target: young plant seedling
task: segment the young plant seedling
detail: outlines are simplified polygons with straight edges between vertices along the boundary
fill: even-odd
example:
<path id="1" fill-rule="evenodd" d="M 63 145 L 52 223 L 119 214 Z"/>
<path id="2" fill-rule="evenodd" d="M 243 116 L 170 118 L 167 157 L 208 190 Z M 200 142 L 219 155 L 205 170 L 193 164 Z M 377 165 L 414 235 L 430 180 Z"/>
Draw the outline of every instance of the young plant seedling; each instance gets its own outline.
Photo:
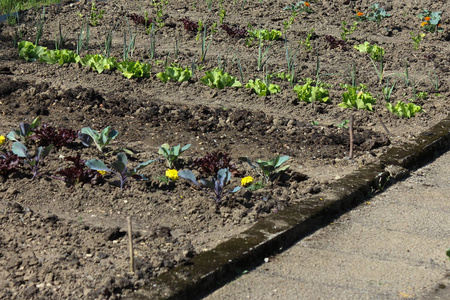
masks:
<path id="1" fill-rule="evenodd" d="M 102 8 L 100 11 L 96 8 L 95 1 L 92 1 L 91 7 L 90 18 L 90 25 L 95 27 L 96 26 L 98 25 L 99 21 L 99 20 L 103 18 L 104 11 Z M 96 12 L 98 11 L 98 13 Z"/>
<path id="2" fill-rule="evenodd" d="M 161 145 L 158 152 L 159 154 L 163 155 L 167 162 L 169 168 L 173 169 L 175 163 L 178 159 L 179 155 L 188 149 L 191 145 L 192 144 L 187 144 L 184 146 L 182 148 L 180 144 L 176 146 L 172 147 L 168 146 L 170 145 L 166 143 L 162 145 Z"/>
<path id="3" fill-rule="evenodd" d="M 386 12 L 384 8 L 378 6 L 380 5 L 376 3 L 377 4 L 374 4 L 370 7 L 372 11 L 367 15 L 366 19 L 370 21 L 375 21 L 377 24 L 377 28 L 379 28 L 382 20 L 385 18 L 392 16 Z"/>
<path id="4" fill-rule="evenodd" d="M 413 103 L 410 103 L 406 104 L 401 101 L 398 101 L 398 102 L 395 106 L 391 103 L 387 103 L 386 106 L 388 110 L 392 113 L 396 114 L 402 118 L 408 118 L 414 117 L 416 113 L 421 112 L 422 110 L 421 106 L 419 106 Z"/>
<path id="5" fill-rule="evenodd" d="M 319 85 L 317 86 L 311 86 L 312 81 L 308 81 L 306 84 L 302 85 L 298 85 L 294 87 L 294 90 L 297 94 L 299 100 L 307 103 L 311 103 L 315 101 L 325 103 L 329 102 L 329 94 L 328 90 L 325 89 Z"/>
<path id="6" fill-rule="evenodd" d="M 121 190 L 130 177 L 136 180 L 148 180 L 145 176 L 137 173 L 141 169 L 145 167 L 151 163 L 156 160 L 149 160 L 145 162 L 139 164 L 135 169 L 129 170 L 127 166 L 128 160 L 126 154 L 121 152 L 117 156 L 117 160 L 110 165 L 110 169 L 103 161 L 96 159 L 87 160 L 86 164 L 89 168 L 93 170 L 106 172 L 110 172 L 114 174 L 118 177 L 118 185 L 120 186 Z"/>
<path id="7" fill-rule="evenodd" d="M 372 95 L 368 92 L 366 92 L 366 86 L 360 84 L 359 90 L 355 88 L 348 85 L 343 85 L 343 87 L 347 89 L 347 93 L 343 93 L 343 102 L 339 104 L 340 107 L 347 108 L 353 108 L 362 109 L 370 111 L 373 111 L 373 105 L 375 105 L 376 99 L 372 97 Z"/>
<path id="8" fill-rule="evenodd" d="M 24 163 L 28 165 L 33 173 L 32 180 L 38 176 L 39 174 L 40 165 L 47 155 L 49 154 L 53 147 L 53 144 L 46 147 L 41 146 L 37 148 L 34 157 L 30 154 L 26 146 L 20 142 L 14 142 L 12 146 L 12 152 L 20 157 L 25 158 Z"/>
<path id="9" fill-rule="evenodd" d="M 78 55 L 77 58 L 78 62 L 83 66 L 88 66 L 99 73 L 101 73 L 105 70 L 111 70 L 117 67 L 116 58 L 114 57 L 105 57 L 102 55 L 98 54 L 92 55 L 88 54 L 81 58 Z"/>
<path id="10" fill-rule="evenodd" d="M 202 179 L 198 182 L 195 175 L 189 170 L 183 170 L 178 172 L 178 176 L 185 179 L 190 181 L 194 184 L 200 188 L 204 190 L 218 203 L 222 202 L 223 197 L 230 193 L 236 192 L 240 190 L 240 187 L 237 187 L 232 190 L 225 190 L 225 186 L 227 185 L 231 178 L 231 172 L 227 169 L 222 169 L 217 172 L 217 177 L 215 178 L 213 177 L 209 180 Z"/>
<path id="11" fill-rule="evenodd" d="M 413 32 L 410 32 L 411 38 L 414 44 L 413 47 L 414 50 L 418 50 L 420 45 L 420 43 L 425 36 L 424 32 L 416 35 L 415 36 Z"/>
<path id="12" fill-rule="evenodd" d="M 432 12 L 424 9 L 418 16 L 422 21 L 421 26 L 424 30 L 429 32 L 431 33 L 435 33 L 442 32 L 443 30 L 440 23 L 441 17 L 441 13 L 443 13 L 439 11 L 437 12 Z"/>
<path id="13" fill-rule="evenodd" d="M 80 57 L 75 52 L 71 50 L 64 49 L 62 50 L 49 50 L 43 53 L 39 58 L 39 62 L 44 62 L 48 64 L 54 64 L 58 63 L 62 65 L 66 63 L 75 63 L 79 61 L 80 61 Z"/>
<path id="14" fill-rule="evenodd" d="M 341 30 L 342 30 L 341 34 L 341 38 L 345 43 L 348 39 L 347 36 L 351 34 L 356 31 L 356 30 L 358 26 L 358 22 L 353 22 L 349 29 L 346 21 L 342 21 L 341 26 Z"/>
<path id="15" fill-rule="evenodd" d="M 35 128 L 34 135 L 30 136 L 29 140 L 36 142 L 40 146 L 47 146 L 53 144 L 55 148 L 59 149 L 63 147 L 70 147 L 72 143 L 77 137 L 77 132 L 71 129 L 67 129 L 63 128 L 56 129 L 52 127 L 47 124 L 43 124 L 41 128 Z"/>
<path id="16" fill-rule="evenodd" d="M 231 162 L 231 157 L 227 153 L 219 152 L 206 153 L 206 157 L 194 159 L 193 166 L 199 169 L 201 173 L 209 176 L 216 176 L 218 171 L 221 169 L 227 169 L 231 171 L 229 172 L 237 173 L 236 167 Z"/>
<path id="17" fill-rule="evenodd" d="M 188 69 L 187 67 L 184 69 L 180 67 L 172 66 L 170 67 L 166 67 L 164 72 L 157 73 L 156 76 L 158 78 L 163 82 L 165 83 L 170 80 L 178 82 L 181 82 L 189 80 L 192 76 L 192 70 Z"/>
<path id="18" fill-rule="evenodd" d="M 353 47 L 363 53 L 367 53 L 380 80 L 380 86 L 382 83 L 382 81 L 384 73 L 384 58 L 385 52 L 383 48 L 375 44 L 374 45 L 370 45 L 370 43 L 366 41 L 362 44 Z M 376 62 L 380 63 L 379 64 L 379 67 L 377 67 Z"/>
<path id="19" fill-rule="evenodd" d="M 277 156 L 271 160 L 265 161 L 259 159 L 253 162 L 247 157 L 240 157 L 239 160 L 246 162 L 254 169 L 259 173 L 265 178 L 265 182 L 273 181 L 280 173 L 288 169 L 291 166 L 287 165 L 281 167 L 289 158 L 289 156 Z"/>
<path id="20" fill-rule="evenodd" d="M 65 181 L 68 186 L 73 186 L 79 183 L 84 183 L 97 184 L 102 178 L 101 172 L 88 168 L 86 164 L 86 160 L 81 159 L 78 152 L 76 157 L 65 157 L 65 160 L 73 162 L 74 165 L 71 167 L 65 168 L 61 168 L 55 173 L 63 177 L 54 176 L 54 178 L 59 179 Z"/>
<path id="21" fill-rule="evenodd" d="M 13 171 L 19 168 L 20 164 L 20 160 L 18 156 L 12 152 L 6 151 L 0 151 L 0 175 L 5 176 L 12 172 Z"/>
<path id="22" fill-rule="evenodd" d="M 95 145 L 100 152 L 103 152 L 106 145 L 107 145 L 120 133 L 115 130 L 111 130 L 111 126 L 107 126 L 107 127 L 103 129 L 100 133 L 98 131 L 94 130 L 89 127 L 82 128 L 78 136 L 84 146 L 89 147 L 93 141 Z"/>
<path id="23" fill-rule="evenodd" d="M 18 43 L 19 55 L 19 57 L 32 62 L 38 60 L 42 54 L 43 55 L 46 52 L 47 48 L 45 47 L 40 46 L 36 46 L 32 43 L 28 41 L 22 41 Z"/>
<path id="24" fill-rule="evenodd" d="M 238 81 L 236 77 L 230 75 L 222 70 L 215 68 L 214 70 L 208 71 L 205 72 L 205 76 L 200 79 L 201 82 L 208 86 L 212 88 L 222 89 L 226 87 L 226 86 L 231 87 L 239 88 L 243 85 Z"/>
<path id="25" fill-rule="evenodd" d="M 268 95 L 277 93 L 281 91 L 279 85 L 274 84 L 270 83 L 268 84 L 264 81 L 259 79 L 255 79 L 255 81 L 251 80 L 244 86 L 247 88 L 249 88 L 253 90 L 257 95 L 261 97 L 264 96 L 268 96 Z"/>
<path id="26" fill-rule="evenodd" d="M 31 124 L 25 123 L 19 123 L 19 129 L 17 130 L 12 130 L 7 136 L 8 139 L 15 142 L 20 141 L 24 143 L 28 143 L 29 137 L 33 134 L 35 129 L 40 125 L 41 118 L 40 117 L 36 117 Z"/>
<path id="27" fill-rule="evenodd" d="M 306 35 L 305 39 L 300 41 L 300 44 L 305 48 L 306 52 L 308 52 L 312 50 L 311 39 L 313 34 L 315 30 L 315 28 L 312 28 Z"/>
<path id="28" fill-rule="evenodd" d="M 129 78 L 127 79 L 133 78 L 150 77 L 151 71 L 151 65 L 148 63 L 141 63 L 138 61 L 124 61 L 118 64 L 117 65 L 117 69 L 121 71 L 124 77 Z"/>

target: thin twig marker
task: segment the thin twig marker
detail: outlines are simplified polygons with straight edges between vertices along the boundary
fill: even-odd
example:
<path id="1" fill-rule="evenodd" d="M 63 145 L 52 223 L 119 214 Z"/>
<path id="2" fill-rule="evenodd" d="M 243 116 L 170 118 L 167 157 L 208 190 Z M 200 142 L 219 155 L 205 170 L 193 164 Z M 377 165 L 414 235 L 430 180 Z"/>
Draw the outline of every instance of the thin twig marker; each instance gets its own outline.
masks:
<path id="1" fill-rule="evenodd" d="M 353 143 L 354 145 L 353 136 L 353 125 L 354 119 L 353 115 L 350 116 L 349 127 L 350 145 L 349 155 L 349 159 L 352 159 L 353 157 Z"/>
<path id="2" fill-rule="evenodd" d="M 135 273 L 134 254 L 133 244 L 132 235 L 132 227 L 131 218 L 129 215 L 127 218 L 128 228 L 129 246 L 130 264 L 130 272 L 134 274 Z"/>

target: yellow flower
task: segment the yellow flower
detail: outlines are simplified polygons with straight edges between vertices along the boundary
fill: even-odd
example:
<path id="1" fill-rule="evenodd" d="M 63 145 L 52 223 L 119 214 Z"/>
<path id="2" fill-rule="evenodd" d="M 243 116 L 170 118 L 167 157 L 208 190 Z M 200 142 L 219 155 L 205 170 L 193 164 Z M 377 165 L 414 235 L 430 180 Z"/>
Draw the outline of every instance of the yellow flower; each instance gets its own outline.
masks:
<path id="1" fill-rule="evenodd" d="M 427 22 L 422 22 L 421 25 L 421 27 L 423 27 L 429 23 Z"/>
<path id="2" fill-rule="evenodd" d="M 2 134 L 0 137 L 0 146 L 4 144 L 6 140 L 4 136 Z"/>
<path id="3" fill-rule="evenodd" d="M 106 171 L 99 170 L 98 173 L 103 176 L 106 174 Z"/>
<path id="4" fill-rule="evenodd" d="M 165 176 L 169 178 L 170 179 L 175 181 L 179 179 L 178 175 L 178 171 L 174 169 L 168 169 L 165 174 Z"/>
<path id="5" fill-rule="evenodd" d="M 254 180 L 251 176 L 249 176 L 242 178 L 241 183 L 241 184 L 243 187 L 247 187 L 251 185 L 252 184 Z"/>

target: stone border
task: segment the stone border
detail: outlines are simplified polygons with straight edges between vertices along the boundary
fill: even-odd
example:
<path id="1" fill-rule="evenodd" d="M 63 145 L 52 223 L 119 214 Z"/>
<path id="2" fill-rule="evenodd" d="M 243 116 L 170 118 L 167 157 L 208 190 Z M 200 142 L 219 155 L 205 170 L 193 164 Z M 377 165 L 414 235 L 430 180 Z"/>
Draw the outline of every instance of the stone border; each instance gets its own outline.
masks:
<path id="1" fill-rule="evenodd" d="M 198 299 L 219 288 L 241 274 L 243 270 L 251 269 L 261 264 L 266 257 L 272 256 L 289 247 L 304 237 L 325 226 L 341 214 L 353 208 L 375 193 L 384 189 L 386 185 L 399 179 L 409 176 L 410 171 L 424 165 L 440 154 L 449 149 L 450 143 L 450 115 L 439 123 L 421 134 L 413 141 L 391 148 L 379 158 L 379 162 L 369 164 L 342 178 L 330 185 L 328 189 L 301 202 L 257 222 L 249 229 L 243 232 L 238 236 L 220 244 L 214 249 L 198 254 L 185 265 L 177 267 L 152 280 L 149 285 L 135 292 L 131 299 Z"/>

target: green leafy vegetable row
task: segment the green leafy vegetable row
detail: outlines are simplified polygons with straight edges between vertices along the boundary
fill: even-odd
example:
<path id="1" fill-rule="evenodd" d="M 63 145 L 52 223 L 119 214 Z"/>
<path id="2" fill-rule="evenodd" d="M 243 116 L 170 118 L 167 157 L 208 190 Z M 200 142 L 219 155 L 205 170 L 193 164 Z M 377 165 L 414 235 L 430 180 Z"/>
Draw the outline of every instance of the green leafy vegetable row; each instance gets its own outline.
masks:
<path id="1" fill-rule="evenodd" d="M 89 55 L 89 54 L 82 58 L 73 51 L 64 49 L 65 50 L 49 50 L 45 47 L 37 46 L 30 42 L 26 41 L 22 41 L 18 43 L 19 51 L 19 57 L 29 61 L 34 61 L 38 60 L 50 64 L 54 64 L 58 63 L 62 65 L 66 63 L 79 63 L 84 66 L 88 66 L 99 73 L 101 73 L 105 70 L 111 70 L 118 69 L 127 78 L 131 78 L 150 77 L 151 65 L 147 63 L 142 63 L 138 61 L 123 61 L 118 63 L 114 57 L 105 57 L 99 54 Z"/>

